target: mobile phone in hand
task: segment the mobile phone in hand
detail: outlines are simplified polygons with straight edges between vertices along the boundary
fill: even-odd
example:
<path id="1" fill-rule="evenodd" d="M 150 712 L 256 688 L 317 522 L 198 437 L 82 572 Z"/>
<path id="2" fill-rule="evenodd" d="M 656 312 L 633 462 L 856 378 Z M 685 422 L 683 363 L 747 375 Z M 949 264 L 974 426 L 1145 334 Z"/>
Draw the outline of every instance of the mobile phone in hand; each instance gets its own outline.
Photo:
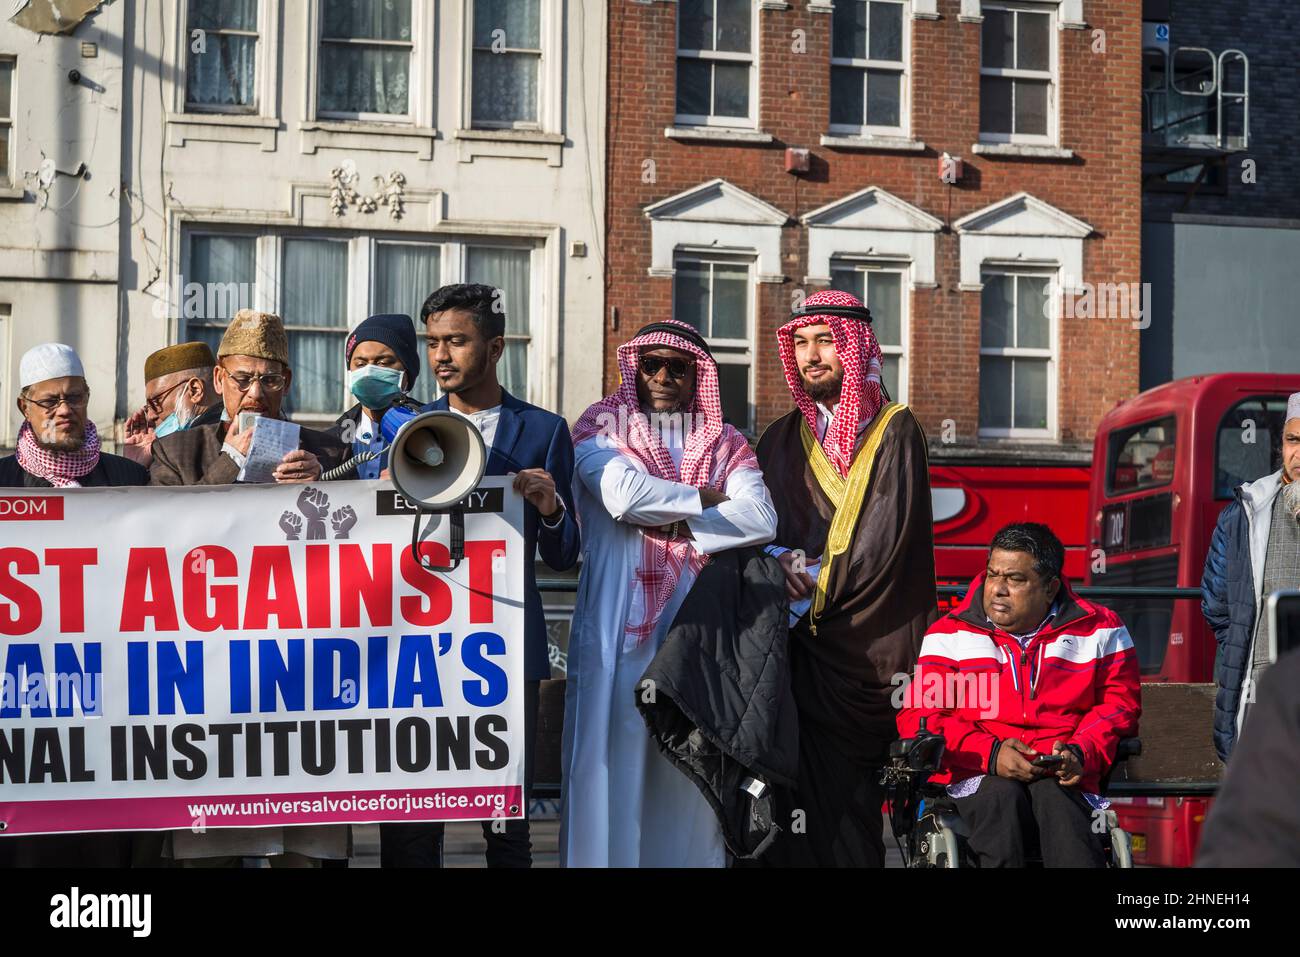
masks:
<path id="1" fill-rule="evenodd" d="M 1060 753 L 1051 755 L 1040 755 L 1031 762 L 1033 766 L 1049 770 L 1059 770 L 1064 761 L 1064 757 Z"/>

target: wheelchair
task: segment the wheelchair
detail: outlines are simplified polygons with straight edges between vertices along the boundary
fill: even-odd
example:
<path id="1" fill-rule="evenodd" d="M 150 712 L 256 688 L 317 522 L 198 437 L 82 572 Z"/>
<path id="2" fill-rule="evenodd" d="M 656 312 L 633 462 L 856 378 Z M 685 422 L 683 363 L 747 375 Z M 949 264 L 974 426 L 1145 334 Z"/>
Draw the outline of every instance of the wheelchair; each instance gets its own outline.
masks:
<path id="1" fill-rule="evenodd" d="M 978 858 L 969 846 L 969 832 L 943 786 L 929 783 L 929 778 L 940 770 L 945 747 L 943 736 L 928 731 L 923 717 L 916 737 L 893 742 L 883 777 L 891 828 L 902 852 L 905 866 L 911 868 L 978 868 Z M 1105 809 L 1104 816 L 1106 831 L 1101 836 L 1107 867 L 1132 868 L 1131 838 L 1120 826 L 1114 809 Z M 1119 741 L 1115 762 L 1102 780 L 1102 793 L 1107 789 L 1111 771 L 1120 761 L 1141 754 L 1141 741 L 1136 737 Z M 1041 859 L 1027 859 L 1028 866 L 1041 866 Z"/>

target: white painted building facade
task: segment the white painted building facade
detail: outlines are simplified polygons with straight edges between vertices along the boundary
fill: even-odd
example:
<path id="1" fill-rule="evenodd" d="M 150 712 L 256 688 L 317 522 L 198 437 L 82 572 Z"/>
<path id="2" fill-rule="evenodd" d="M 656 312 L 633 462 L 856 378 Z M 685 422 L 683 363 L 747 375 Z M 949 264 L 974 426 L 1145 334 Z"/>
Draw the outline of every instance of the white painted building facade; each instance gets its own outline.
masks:
<path id="1" fill-rule="evenodd" d="M 294 416 L 307 423 L 330 421 L 348 406 L 342 353 L 348 330 L 370 314 L 397 311 L 416 317 L 426 295 L 447 281 L 487 282 L 503 291 L 508 341 L 501 377 L 512 392 L 573 419 L 601 392 L 603 305 L 605 12 L 603 0 L 137 0 L 110 0 L 68 34 L 41 36 L 12 22 L 0 22 L 0 156 L 0 361 L 1 445 L 11 448 L 18 422 L 14 406 L 18 357 L 29 346 L 48 339 L 70 342 L 86 360 L 95 423 L 106 437 L 143 401 L 143 359 L 157 347 L 197 337 L 216 343 L 225 321 L 241 304 L 279 313 L 290 328 Z M 432 383 L 425 367 L 416 393 L 427 397 Z"/>

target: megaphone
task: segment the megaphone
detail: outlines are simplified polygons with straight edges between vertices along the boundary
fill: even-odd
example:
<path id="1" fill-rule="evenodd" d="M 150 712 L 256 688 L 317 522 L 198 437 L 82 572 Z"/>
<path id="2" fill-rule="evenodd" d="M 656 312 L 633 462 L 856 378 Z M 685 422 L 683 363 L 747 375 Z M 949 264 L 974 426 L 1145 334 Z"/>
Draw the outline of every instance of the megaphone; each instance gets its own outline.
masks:
<path id="1" fill-rule="evenodd" d="M 431 571 L 450 572 L 460 564 L 464 556 L 464 529 L 462 501 L 478 486 L 485 472 L 487 453 L 481 434 L 472 421 L 457 413 L 445 410 L 432 410 L 403 418 L 391 439 L 387 463 L 393 484 L 404 499 L 417 507 L 412 537 L 412 554 L 422 566 Z M 418 548 L 421 518 L 424 513 L 448 513 L 451 519 L 451 566 L 427 565 Z"/>
<path id="2" fill-rule="evenodd" d="M 457 413 L 444 410 L 432 410 L 412 417 L 401 426 L 392 440 L 389 451 L 389 468 L 393 483 L 406 500 L 428 511 L 445 511 L 463 500 L 481 482 L 486 466 L 486 448 L 480 433 L 472 421 Z"/>

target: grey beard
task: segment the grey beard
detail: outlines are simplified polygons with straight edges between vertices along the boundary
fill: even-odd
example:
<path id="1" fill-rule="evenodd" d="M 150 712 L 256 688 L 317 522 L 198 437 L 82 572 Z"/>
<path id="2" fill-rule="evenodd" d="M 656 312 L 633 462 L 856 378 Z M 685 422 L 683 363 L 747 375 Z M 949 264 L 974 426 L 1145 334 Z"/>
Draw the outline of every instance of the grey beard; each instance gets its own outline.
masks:
<path id="1" fill-rule="evenodd" d="M 71 452 L 80 450 L 84 446 L 85 440 L 84 429 L 82 433 L 79 437 L 57 440 L 52 442 L 42 441 L 38 436 L 36 440 L 39 447 L 48 452 Z"/>
<path id="2" fill-rule="evenodd" d="M 1294 481 L 1283 486 L 1281 492 L 1284 507 L 1294 520 L 1300 522 L 1300 482 Z"/>

